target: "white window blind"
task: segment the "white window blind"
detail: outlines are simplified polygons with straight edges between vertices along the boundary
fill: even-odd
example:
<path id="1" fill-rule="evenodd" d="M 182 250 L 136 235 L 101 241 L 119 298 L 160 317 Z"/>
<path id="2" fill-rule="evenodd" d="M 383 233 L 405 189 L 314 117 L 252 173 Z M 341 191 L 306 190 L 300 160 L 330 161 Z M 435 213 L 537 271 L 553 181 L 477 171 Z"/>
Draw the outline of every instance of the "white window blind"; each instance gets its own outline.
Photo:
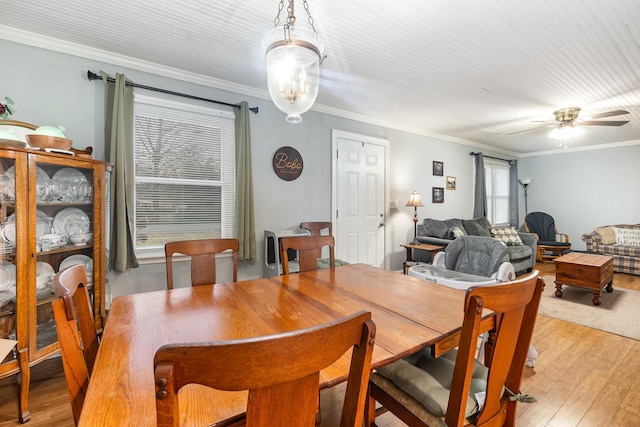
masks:
<path id="1" fill-rule="evenodd" d="M 208 238 L 235 237 L 235 130 L 233 113 L 143 96 L 136 95 L 134 117 L 134 137 L 136 216 L 135 241 L 137 254 L 159 250 L 168 241 Z"/>
<path id="2" fill-rule="evenodd" d="M 509 186 L 510 166 L 508 162 L 504 162 L 485 159 L 485 177 L 487 201 L 487 219 L 494 225 L 507 225 L 509 222 Z"/>

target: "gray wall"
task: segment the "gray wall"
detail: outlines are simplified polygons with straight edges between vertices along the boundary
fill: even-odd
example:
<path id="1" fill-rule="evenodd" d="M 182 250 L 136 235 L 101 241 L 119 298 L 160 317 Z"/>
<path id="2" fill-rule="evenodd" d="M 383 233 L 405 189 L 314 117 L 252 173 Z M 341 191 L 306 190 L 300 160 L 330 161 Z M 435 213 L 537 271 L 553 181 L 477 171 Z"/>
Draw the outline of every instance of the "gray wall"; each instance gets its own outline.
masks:
<path id="1" fill-rule="evenodd" d="M 530 212 L 537 211 L 547 212 L 554 217 L 559 232 L 568 234 L 573 248 L 581 250 L 587 249 L 581 238 L 582 234 L 591 232 L 596 227 L 605 225 L 627 223 L 640 223 L 640 193 L 637 186 L 640 181 L 640 144 L 598 150 L 576 151 L 567 150 L 557 154 L 524 158 L 519 160 L 519 176 L 534 178 L 528 189 L 528 208 Z M 524 195 L 520 188 L 521 216 L 524 217 Z"/>
<path id="2" fill-rule="evenodd" d="M 53 51 L 0 40 L 0 50 L 4 66 L 0 67 L 0 97 L 9 96 L 15 101 L 16 114 L 11 118 L 39 125 L 64 125 L 75 147 L 93 146 L 96 159 L 103 159 L 103 82 L 88 82 L 85 71 L 123 72 L 134 82 L 232 103 L 247 100 L 251 106 L 259 106 L 260 113 L 251 117 L 258 260 L 240 264 L 239 280 L 262 277 L 263 230 L 294 229 L 301 221 L 330 220 L 331 182 L 331 130 L 335 129 L 390 140 L 390 198 L 397 201 L 398 209 L 391 210 L 387 223 L 392 251 L 389 255 L 391 269 L 400 269 L 405 253 L 399 245 L 411 240 L 413 235 L 413 210 L 404 206 L 412 190 L 420 192 L 425 206 L 418 209 L 419 218 L 472 217 L 473 158 L 468 153 L 478 148 L 311 111 L 303 115 L 303 123 L 296 125 L 286 123 L 283 114 L 268 100 L 229 92 Z M 529 189 L 529 210 L 546 210 L 557 218 L 559 228 L 570 233 L 572 242 L 579 242 L 580 235 L 599 225 L 615 222 L 638 222 L 638 199 L 630 186 L 640 181 L 640 171 L 631 164 L 639 158 L 639 146 L 626 148 L 523 158 L 519 160 L 520 175 L 535 178 Z M 109 278 L 115 294 L 165 287 L 164 266 L 162 260 Z M 285 145 L 296 147 L 303 157 L 304 170 L 300 178 L 291 182 L 282 181 L 272 172 L 271 159 L 276 149 Z M 457 176 L 457 190 L 445 190 L 445 203 L 431 204 L 431 187 L 445 187 L 446 175 Z M 432 176 L 432 160 L 444 162 L 444 177 Z"/>

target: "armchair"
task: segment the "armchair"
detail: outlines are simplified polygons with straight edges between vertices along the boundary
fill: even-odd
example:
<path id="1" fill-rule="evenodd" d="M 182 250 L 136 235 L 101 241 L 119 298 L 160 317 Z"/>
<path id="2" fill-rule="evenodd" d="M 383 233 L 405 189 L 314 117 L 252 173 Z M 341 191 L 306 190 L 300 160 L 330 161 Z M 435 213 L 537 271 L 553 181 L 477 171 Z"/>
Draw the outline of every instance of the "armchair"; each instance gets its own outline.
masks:
<path id="1" fill-rule="evenodd" d="M 571 249 L 571 245 L 567 234 L 559 233 L 555 225 L 554 218 L 549 214 L 542 212 L 531 212 L 525 216 L 524 223 L 526 232 L 536 234 L 537 238 L 537 251 L 536 260 L 540 262 L 546 259 L 554 259 L 561 255 L 563 251 Z"/>

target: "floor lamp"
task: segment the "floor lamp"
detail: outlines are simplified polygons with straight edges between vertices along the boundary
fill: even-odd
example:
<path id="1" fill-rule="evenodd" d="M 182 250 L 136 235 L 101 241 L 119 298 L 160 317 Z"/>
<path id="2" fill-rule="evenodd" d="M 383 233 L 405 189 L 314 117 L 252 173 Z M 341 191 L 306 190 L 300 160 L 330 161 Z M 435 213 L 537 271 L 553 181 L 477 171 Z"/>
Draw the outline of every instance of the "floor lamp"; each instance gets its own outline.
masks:
<path id="1" fill-rule="evenodd" d="M 523 186 L 524 190 L 525 206 L 525 216 L 528 212 L 527 202 L 528 192 L 528 187 L 531 182 L 532 182 L 532 178 L 521 178 L 520 180 L 519 178 L 519 183 Z"/>
<path id="2" fill-rule="evenodd" d="M 417 245 L 421 243 L 417 239 L 417 224 L 418 220 L 417 211 L 417 207 L 425 207 L 421 200 L 420 194 L 415 190 L 410 196 L 410 198 L 406 205 L 408 207 L 414 207 L 414 215 L 413 219 L 414 225 L 414 238 L 411 244 Z"/>

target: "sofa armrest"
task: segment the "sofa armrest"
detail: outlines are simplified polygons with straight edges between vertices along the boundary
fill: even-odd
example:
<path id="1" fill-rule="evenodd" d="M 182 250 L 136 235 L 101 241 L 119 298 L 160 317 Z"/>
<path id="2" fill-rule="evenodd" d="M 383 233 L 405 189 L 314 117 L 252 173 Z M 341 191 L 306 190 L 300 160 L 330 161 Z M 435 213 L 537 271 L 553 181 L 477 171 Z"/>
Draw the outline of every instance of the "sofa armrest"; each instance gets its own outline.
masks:
<path id="1" fill-rule="evenodd" d="M 518 232 L 519 237 L 520 237 L 524 244 L 528 246 L 532 249 L 532 253 L 531 268 L 534 270 L 537 256 L 537 246 L 538 236 L 534 233 Z"/>
<path id="2" fill-rule="evenodd" d="M 417 235 L 417 240 L 421 243 L 442 246 L 446 247 L 452 240 L 434 237 L 421 235 Z"/>
<path id="3" fill-rule="evenodd" d="M 586 244 L 586 247 L 587 251 L 598 252 L 599 252 L 601 241 L 600 237 L 597 233 L 593 232 L 591 233 L 582 235 L 581 238 Z"/>

